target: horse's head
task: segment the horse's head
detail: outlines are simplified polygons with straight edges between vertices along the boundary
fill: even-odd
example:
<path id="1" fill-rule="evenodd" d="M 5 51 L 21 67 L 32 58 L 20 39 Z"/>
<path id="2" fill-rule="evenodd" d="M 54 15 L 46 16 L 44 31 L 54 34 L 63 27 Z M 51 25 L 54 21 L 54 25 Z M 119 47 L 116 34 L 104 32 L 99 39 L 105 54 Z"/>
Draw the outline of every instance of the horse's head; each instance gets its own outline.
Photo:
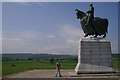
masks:
<path id="1" fill-rule="evenodd" d="M 85 16 L 87 15 L 84 13 L 84 12 L 77 9 L 74 11 L 76 11 L 77 19 L 81 19 Z"/>

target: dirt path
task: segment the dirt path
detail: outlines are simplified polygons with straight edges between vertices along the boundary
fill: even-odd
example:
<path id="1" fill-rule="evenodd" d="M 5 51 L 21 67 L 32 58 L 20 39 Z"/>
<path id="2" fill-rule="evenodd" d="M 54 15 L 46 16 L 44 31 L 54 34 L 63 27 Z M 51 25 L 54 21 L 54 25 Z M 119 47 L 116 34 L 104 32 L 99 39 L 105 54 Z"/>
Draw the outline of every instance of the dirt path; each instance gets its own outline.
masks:
<path id="1" fill-rule="evenodd" d="M 55 70 L 29 70 L 31 71 L 27 71 L 14 74 L 7 76 L 5 77 L 8 78 L 53 78 L 55 75 Z M 68 72 L 73 71 L 75 70 L 61 70 L 61 75 L 62 73 L 63 77 L 68 77 L 69 76 Z"/>
<path id="2" fill-rule="evenodd" d="M 87 76 L 89 75 L 86 76 L 72 77 L 71 78 L 69 73 L 72 72 L 74 72 L 74 70 L 61 70 L 62 76 L 63 77 L 55 77 L 55 70 L 29 70 L 31 71 L 27 71 L 14 74 L 10 75 L 7 76 L 2 79 L 3 80 L 120 80 L 120 76 Z"/>

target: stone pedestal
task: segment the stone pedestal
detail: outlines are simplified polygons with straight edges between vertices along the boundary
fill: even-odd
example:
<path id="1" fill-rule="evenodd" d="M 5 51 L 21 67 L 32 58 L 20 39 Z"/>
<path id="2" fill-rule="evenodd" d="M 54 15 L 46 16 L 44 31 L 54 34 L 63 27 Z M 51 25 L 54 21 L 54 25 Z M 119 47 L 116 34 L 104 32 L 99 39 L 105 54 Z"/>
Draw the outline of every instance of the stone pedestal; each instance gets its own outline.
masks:
<path id="1" fill-rule="evenodd" d="M 78 58 L 78 63 L 75 69 L 75 71 L 77 74 L 82 73 L 100 73 L 113 72 L 112 66 L 111 49 L 111 45 L 110 41 L 103 39 L 95 39 L 97 40 L 93 39 L 83 39 L 81 40 L 80 41 L 79 49 Z"/>

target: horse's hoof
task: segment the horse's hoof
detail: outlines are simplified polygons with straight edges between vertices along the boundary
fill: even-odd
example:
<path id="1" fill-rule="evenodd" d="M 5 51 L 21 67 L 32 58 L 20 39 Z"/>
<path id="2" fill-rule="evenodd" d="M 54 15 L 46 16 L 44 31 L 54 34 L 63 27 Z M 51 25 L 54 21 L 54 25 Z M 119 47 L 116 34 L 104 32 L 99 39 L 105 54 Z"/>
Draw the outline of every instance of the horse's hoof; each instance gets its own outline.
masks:
<path id="1" fill-rule="evenodd" d="M 106 37 L 106 33 L 103 37 L 104 39 Z"/>
<path id="2" fill-rule="evenodd" d="M 92 37 L 95 38 L 97 38 L 97 36 Z"/>
<path id="3" fill-rule="evenodd" d="M 89 35 L 87 34 L 83 37 L 87 37 Z"/>
<path id="4" fill-rule="evenodd" d="M 106 36 L 103 36 L 104 39 Z"/>

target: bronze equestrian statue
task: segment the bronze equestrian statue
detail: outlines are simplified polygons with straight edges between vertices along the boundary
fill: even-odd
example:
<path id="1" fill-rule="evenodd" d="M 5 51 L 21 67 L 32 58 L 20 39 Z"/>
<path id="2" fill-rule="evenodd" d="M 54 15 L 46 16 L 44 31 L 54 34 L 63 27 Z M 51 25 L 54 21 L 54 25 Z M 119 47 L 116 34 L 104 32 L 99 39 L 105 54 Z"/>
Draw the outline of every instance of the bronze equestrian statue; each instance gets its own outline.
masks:
<path id="1" fill-rule="evenodd" d="M 81 26 L 85 34 L 84 38 L 85 36 L 86 38 L 89 34 L 89 36 L 92 35 L 93 35 L 95 39 L 98 35 L 101 36 L 102 34 L 104 39 L 106 37 L 106 33 L 108 33 L 108 19 L 104 19 L 99 17 L 94 17 L 94 8 L 92 4 L 90 4 L 90 8 L 88 12 L 87 10 L 87 14 L 88 14 L 87 16 L 84 12 L 77 9 L 74 11 L 76 11 L 77 19 L 80 19 Z"/>

